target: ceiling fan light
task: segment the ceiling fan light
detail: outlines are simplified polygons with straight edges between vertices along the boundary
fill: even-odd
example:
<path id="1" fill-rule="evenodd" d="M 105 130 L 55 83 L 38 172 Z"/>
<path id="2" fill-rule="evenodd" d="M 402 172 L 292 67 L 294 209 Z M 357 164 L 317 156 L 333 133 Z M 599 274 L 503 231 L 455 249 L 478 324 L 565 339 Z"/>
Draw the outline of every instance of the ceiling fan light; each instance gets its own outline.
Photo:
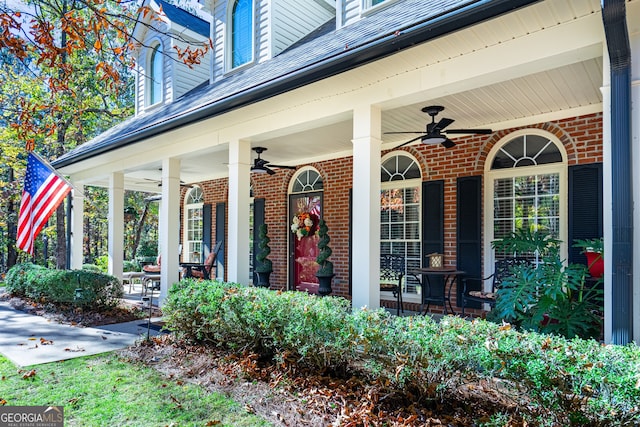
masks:
<path id="1" fill-rule="evenodd" d="M 435 145 L 440 144 L 446 141 L 448 139 L 444 136 L 440 135 L 434 135 L 430 136 L 426 136 L 421 139 L 422 144 Z"/>
<path id="2" fill-rule="evenodd" d="M 263 167 L 253 167 L 252 166 L 251 171 L 258 174 L 264 174 L 268 173 L 267 169 Z"/>

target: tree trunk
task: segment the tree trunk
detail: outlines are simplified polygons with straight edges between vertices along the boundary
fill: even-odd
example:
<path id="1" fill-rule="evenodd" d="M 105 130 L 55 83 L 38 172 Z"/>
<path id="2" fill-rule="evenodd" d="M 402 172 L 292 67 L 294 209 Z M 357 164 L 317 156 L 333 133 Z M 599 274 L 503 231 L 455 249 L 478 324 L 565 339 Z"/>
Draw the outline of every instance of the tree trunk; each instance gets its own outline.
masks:
<path id="1" fill-rule="evenodd" d="M 135 258 L 140 241 L 142 232 L 148 213 L 148 209 L 151 202 L 149 201 L 145 201 L 142 216 L 141 214 L 140 219 L 136 225 L 135 236 L 132 251 L 132 259 Z"/>
<path id="2" fill-rule="evenodd" d="M 7 229 L 7 269 L 13 266 L 17 263 L 17 253 L 15 245 L 17 236 L 17 225 L 15 220 L 16 216 L 15 205 L 12 199 L 9 197 L 7 210 L 8 214 Z M 9 168 L 9 177 L 8 182 L 14 182 L 14 173 L 13 168 Z"/>

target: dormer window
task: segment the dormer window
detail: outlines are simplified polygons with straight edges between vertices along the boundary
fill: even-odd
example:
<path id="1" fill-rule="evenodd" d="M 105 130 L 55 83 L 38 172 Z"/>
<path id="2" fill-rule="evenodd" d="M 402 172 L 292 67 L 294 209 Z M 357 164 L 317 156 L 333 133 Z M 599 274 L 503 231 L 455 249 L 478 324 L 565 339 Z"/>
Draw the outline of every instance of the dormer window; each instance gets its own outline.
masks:
<path id="1" fill-rule="evenodd" d="M 230 56 L 231 68 L 236 68 L 251 61 L 253 56 L 253 0 L 235 0 L 232 4 L 230 15 Z"/>
<path id="2" fill-rule="evenodd" d="M 161 43 L 156 43 L 152 48 L 149 57 L 147 83 L 148 94 L 147 99 L 147 105 L 151 106 L 161 102 L 163 98 L 163 93 L 162 89 L 163 85 L 163 55 Z"/>

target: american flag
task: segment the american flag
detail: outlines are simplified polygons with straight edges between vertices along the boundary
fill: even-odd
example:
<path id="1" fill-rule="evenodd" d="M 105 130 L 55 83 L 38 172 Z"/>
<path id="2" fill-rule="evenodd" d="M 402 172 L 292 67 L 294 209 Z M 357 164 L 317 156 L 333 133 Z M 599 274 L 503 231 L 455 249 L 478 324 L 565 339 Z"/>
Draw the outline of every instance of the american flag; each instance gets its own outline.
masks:
<path id="1" fill-rule="evenodd" d="M 23 191 L 18 222 L 17 247 L 33 256 L 35 239 L 46 223 L 48 219 L 72 188 L 70 184 L 56 173 L 47 163 L 30 151 L 28 158 Z"/>

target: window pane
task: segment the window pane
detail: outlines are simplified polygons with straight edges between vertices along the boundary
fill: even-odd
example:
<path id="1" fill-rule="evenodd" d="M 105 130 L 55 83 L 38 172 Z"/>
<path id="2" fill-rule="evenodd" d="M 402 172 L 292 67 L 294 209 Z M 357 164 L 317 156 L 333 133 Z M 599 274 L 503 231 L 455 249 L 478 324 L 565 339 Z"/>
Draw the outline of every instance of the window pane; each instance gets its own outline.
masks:
<path id="1" fill-rule="evenodd" d="M 158 43 L 155 47 L 152 52 L 150 60 L 150 64 L 149 105 L 154 105 L 162 100 L 163 65 L 161 47 Z"/>
<path id="2" fill-rule="evenodd" d="M 252 0 L 237 0 L 233 8 L 232 17 L 232 65 L 234 68 L 251 61 L 252 39 L 253 34 L 252 27 Z"/>
<path id="3" fill-rule="evenodd" d="M 555 144 L 545 137 L 538 135 L 523 135 L 515 138 L 502 146 L 493 159 L 492 170 L 519 167 L 531 166 L 552 163 L 562 162 L 562 156 Z"/>

